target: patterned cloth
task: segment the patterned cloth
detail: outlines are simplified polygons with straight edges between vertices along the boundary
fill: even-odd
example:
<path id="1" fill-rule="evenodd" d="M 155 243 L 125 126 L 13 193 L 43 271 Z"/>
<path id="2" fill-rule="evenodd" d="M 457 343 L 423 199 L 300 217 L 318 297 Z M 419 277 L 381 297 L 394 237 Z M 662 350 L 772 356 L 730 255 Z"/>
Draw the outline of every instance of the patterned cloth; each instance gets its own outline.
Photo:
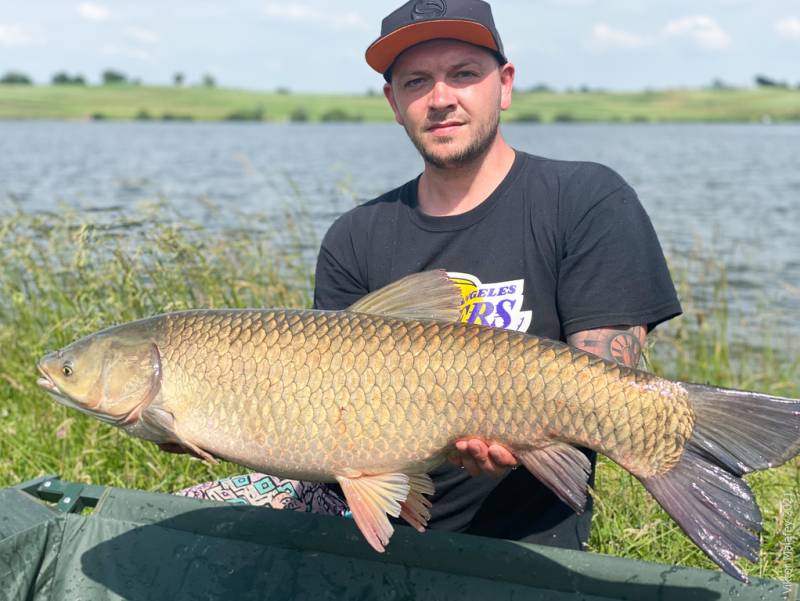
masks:
<path id="1" fill-rule="evenodd" d="M 252 473 L 199 484 L 179 491 L 173 494 L 181 496 L 238 504 L 258 506 L 268 506 L 273 508 L 315 513 L 324 515 L 351 516 L 344 500 L 324 483 L 311 482 L 286 479 L 259 473 Z"/>

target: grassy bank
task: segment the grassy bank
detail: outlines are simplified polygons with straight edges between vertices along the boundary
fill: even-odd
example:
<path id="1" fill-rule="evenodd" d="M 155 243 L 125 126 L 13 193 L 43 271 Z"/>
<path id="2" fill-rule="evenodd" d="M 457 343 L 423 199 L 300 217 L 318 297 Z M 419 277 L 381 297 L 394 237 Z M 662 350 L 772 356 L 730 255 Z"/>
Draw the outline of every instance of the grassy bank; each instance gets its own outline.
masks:
<path id="1" fill-rule="evenodd" d="M 26 86 L 0 85 L 0 119 L 116 119 L 166 120 L 333 121 L 391 121 L 392 115 L 382 95 L 366 96 L 286 94 L 215 88 L 185 88 L 119 85 L 113 86 Z M 800 90 L 782 89 L 739 89 L 735 90 L 675 90 L 622 93 L 516 93 L 513 107 L 505 114 L 508 120 L 530 122 L 723 122 L 800 121 Z"/>
<path id="2" fill-rule="evenodd" d="M 136 223 L 121 216 L 61 214 L 34 216 L 12 211 L 0 215 L 0 377 L 0 488 L 53 471 L 70 480 L 166 492 L 209 479 L 241 472 L 230 463 L 211 467 L 189 458 L 160 453 L 154 445 L 125 436 L 122 432 L 54 404 L 36 385 L 35 362 L 46 350 L 59 348 L 78 337 L 112 324 L 159 312 L 195 307 L 308 306 L 311 280 L 308 265 L 291 249 L 293 236 L 277 240 L 263 234 L 261 225 L 273 224 L 267 231 L 302 232 L 302 223 L 290 220 L 278 228 L 276 216 L 264 216 L 262 221 L 242 216 L 242 227 L 226 231 L 199 228 L 162 204 L 139 208 Z M 720 294 L 712 310 L 695 304 L 683 278 L 683 265 L 674 266 L 688 314 L 675 325 L 657 331 L 655 346 L 650 353 L 651 368 L 662 375 L 797 396 L 800 371 L 797 358 L 772 356 L 768 351 L 734 351 L 727 342 L 724 272 L 713 264 L 703 263 Z M 608 461 L 601 461 L 597 481 L 597 507 L 591 542 L 594 551 L 661 562 L 711 567 L 710 562 L 685 538 L 635 480 Z M 789 552 L 800 536 L 800 460 L 750 478 L 764 515 L 763 551 L 759 565 L 747 567 L 750 574 L 780 579 L 800 579 L 797 551 Z"/>

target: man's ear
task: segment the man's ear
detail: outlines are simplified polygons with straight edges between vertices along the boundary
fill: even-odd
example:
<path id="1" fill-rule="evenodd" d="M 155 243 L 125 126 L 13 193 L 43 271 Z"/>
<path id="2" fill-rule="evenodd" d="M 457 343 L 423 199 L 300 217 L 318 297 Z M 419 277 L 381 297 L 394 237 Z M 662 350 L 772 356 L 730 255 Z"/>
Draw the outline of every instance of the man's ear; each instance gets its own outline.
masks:
<path id="1" fill-rule="evenodd" d="M 383 90 L 384 94 L 392 109 L 395 116 L 396 122 L 402 126 L 404 124 L 401 116 L 398 109 L 397 103 L 394 97 L 393 89 L 391 83 L 388 82 L 384 84 Z"/>
<path id="2" fill-rule="evenodd" d="M 515 66 L 510 62 L 500 67 L 501 97 L 500 109 L 504 111 L 511 107 L 512 97 L 515 72 Z"/>

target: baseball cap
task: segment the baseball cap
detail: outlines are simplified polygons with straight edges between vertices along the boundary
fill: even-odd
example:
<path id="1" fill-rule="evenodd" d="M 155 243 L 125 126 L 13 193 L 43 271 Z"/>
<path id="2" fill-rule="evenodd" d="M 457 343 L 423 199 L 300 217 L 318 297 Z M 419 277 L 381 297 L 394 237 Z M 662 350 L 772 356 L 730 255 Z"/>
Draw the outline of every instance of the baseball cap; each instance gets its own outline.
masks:
<path id="1" fill-rule="evenodd" d="M 382 20 L 381 36 L 370 45 L 366 52 L 366 62 L 389 81 L 391 67 L 397 57 L 404 51 L 412 46 L 429 40 L 446 38 L 458 40 L 484 47 L 495 53 L 501 64 L 507 63 L 500 37 L 496 29 L 489 4 L 481 0 L 410 0 Z"/>

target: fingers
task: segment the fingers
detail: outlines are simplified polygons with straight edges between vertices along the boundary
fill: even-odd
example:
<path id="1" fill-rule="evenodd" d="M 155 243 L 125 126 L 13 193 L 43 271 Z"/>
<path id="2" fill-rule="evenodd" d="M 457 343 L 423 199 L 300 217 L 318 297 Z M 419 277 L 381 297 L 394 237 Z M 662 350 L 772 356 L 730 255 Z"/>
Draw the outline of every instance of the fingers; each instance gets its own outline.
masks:
<path id="1" fill-rule="evenodd" d="M 483 442 L 477 439 L 469 439 L 456 442 L 456 448 L 460 453 L 462 467 L 468 471 L 471 475 L 475 476 L 481 474 L 481 467 L 479 467 L 479 459 L 482 454 L 480 446 L 487 446 Z M 488 449 L 483 455 L 488 457 Z"/>
<path id="2" fill-rule="evenodd" d="M 489 455 L 492 461 L 497 465 L 507 467 L 514 467 L 518 465 L 518 462 L 515 456 L 504 446 L 497 444 L 492 444 L 489 448 Z"/>
<path id="3" fill-rule="evenodd" d="M 494 477 L 501 477 L 507 472 L 508 468 L 518 465 L 516 459 L 509 449 L 499 444 L 489 443 L 477 438 L 458 440 L 455 444 L 456 452 L 449 455 L 448 459 L 453 463 L 461 466 L 474 476 L 482 473 Z"/>

